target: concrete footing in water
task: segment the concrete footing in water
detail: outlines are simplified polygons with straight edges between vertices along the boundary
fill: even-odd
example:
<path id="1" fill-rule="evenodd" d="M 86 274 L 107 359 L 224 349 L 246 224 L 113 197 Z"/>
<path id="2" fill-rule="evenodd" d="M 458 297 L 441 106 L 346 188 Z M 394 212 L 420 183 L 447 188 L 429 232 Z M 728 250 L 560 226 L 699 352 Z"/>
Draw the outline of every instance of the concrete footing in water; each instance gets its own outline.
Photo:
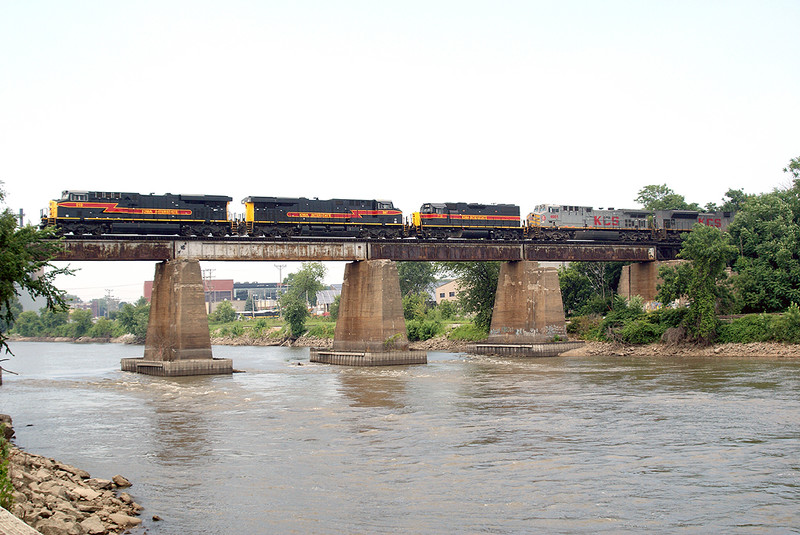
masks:
<path id="1" fill-rule="evenodd" d="M 121 360 L 121 370 L 126 371 L 156 376 L 169 377 L 199 375 L 233 374 L 233 369 L 232 359 L 207 358 L 199 359 L 188 359 L 172 361 L 149 360 L 142 358 L 128 358 Z"/>
<path id="2" fill-rule="evenodd" d="M 475 344 L 469 347 L 469 351 L 476 354 L 502 356 L 537 357 L 548 357 L 557 356 L 565 352 L 581 347 L 586 342 L 580 341 L 572 342 L 558 342 L 526 344 L 503 344 L 485 343 Z"/>
<path id="3" fill-rule="evenodd" d="M 427 364 L 427 352 L 414 350 L 375 352 L 343 351 L 334 351 L 322 349 L 311 349 L 310 354 L 310 361 L 327 364 L 350 366 L 379 366 Z"/>

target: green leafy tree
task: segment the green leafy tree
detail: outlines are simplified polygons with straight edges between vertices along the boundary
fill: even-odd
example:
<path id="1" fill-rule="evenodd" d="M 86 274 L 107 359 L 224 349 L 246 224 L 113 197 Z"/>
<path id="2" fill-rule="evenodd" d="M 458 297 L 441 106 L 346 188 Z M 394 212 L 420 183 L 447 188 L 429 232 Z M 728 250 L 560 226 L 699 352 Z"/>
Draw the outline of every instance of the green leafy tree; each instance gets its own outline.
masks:
<path id="1" fill-rule="evenodd" d="M 572 262 L 568 267 L 559 269 L 559 279 L 562 295 L 562 300 L 566 315 L 601 313 L 606 313 L 611 307 L 611 298 L 614 294 L 614 290 L 618 285 L 624 262 Z"/>
<path id="2" fill-rule="evenodd" d="M 725 270 L 728 264 L 736 255 L 736 247 L 731 244 L 730 236 L 716 228 L 700 224 L 696 224 L 683 243 L 679 257 L 689 260 L 689 272 L 683 276 L 687 278 L 686 295 L 690 301 L 689 312 L 685 320 L 688 333 L 697 341 L 703 343 L 711 343 L 716 336 L 717 322 L 717 306 L 720 298 L 725 289 L 724 282 L 727 278 Z"/>
<path id="3" fill-rule="evenodd" d="M 88 331 L 88 335 L 93 338 L 108 338 L 113 337 L 116 325 L 116 320 L 111 320 L 107 318 L 98 318 L 97 320 Z"/>
<path id="4" fill-rule="evenodd" d="M 254 306 L 254 302 L 252 298 L 252 296 L 248 296 L 246 300 L 245 301 L 244 310 L 250 312 L 254 311 L 255 310 Z"/>
<path id="5" fill-rule="evenodd" d="M 700 206 L 696 203 L 687 203 L 684 196 L 677 194 L 665 184 L 661 185 L 649 185 L 642 188 L 638 193 L 635 201 L 643 206 L 646 210 L 700 210 Z"/>
<path id="6" fill-rule="evenodd" d="M 791 189 L 758 195 L 745 203 L 729 228 L 735 246 L 739 248 L 740 255 L 734 268 L 737 273 L 734 283 L 743 305 L 743 312 L 776 312 L 785 310 L 792 302 L 800 303 L 800 215 L 800 186 L 796 182 Z"/>
<path id="7" fill-rule="evenodd" d="M 440 269 L 445 272 L 450 273 L 459 280 L 459 305 L 464 312 L 474 314 L 473 323 L 479 328 L 487 332 L 490 327 L 498 281 L 500 266 L 500 262 L 448 262 L 440 264 Z"/>
<path id="8" fill-rule="evenodd" d="M 296 339 L 305 332 L 305 323 L 309 315 L 308 306 L 316 304 L 316 293 L 323 288 L 322 280 L 326 271 L 323 264 L 316 262 L 304 263 L 298 272 L 288 275 L 286 281 L 289 287 L 288 291 L 281 296 L 281 310 L 284 318 L 290 326 L 291 338 Z"/>
<path id="9" fill-rule="evenodd" d="M 70 314 L 70 325 L 71 335 L 74 337 L 81 337 L 87 335 L 93 324 L 93 313 L 89 310 L 81 310 L 72 310 Z"/>
<path id="10" fill-rule="evenodd" d="M 791 159 L 787 167 L 783 169 L 783 172 L 788 173 L 792 175 L 794 180 L 800 179 L 800 156 L 795 158 Z"/>
<path id="11" fill-rule="evenodd" d="M 340 308 L 341 299 L 341 295 L 336 295 L 334 299 L 329 308 L 330 317 L 333 321 L 337 321 Z"/>
<path id="12" fill-rule="evenodd" d="M 18 294 L 18 288 L 36 297 L 45 297 L 49 309 L 66 309 L 65 293 L 54 286 L 54 279 L 60 275 L 73 273 L 69 268 L 55 268 L 50 262 L 60 247 L 53 230 L 41 230 L 32 226 L 17 227 L 17 217 L 6 207 L 0 215 L 0 302 L 6 326 L 13 323 L 13 300 Z M 9 352 L 6 331 L 0 331 L 0 349 L 4 348 Z M 5 192 L 0 181 L 0 203 L 5 200 Z"/>
<path id="13" fill-rule="evenodd" d="M 437 269 L 432 262 L 398 262 L 397 265 L 400 282 L 401 295 L 404 296 L 420 294 L 425 294 L 427 290 L 436 280 Z"/>
<path id="14" fill-rule="evenodd" d="M 150 305 L 143 296 L 133 305 L 125 303 L 117 313 L 116 320 L 125 332 L 132 334 L 136 337 L 137 341 L 145 342 L 149 319 Z"/>
<path id="15" fill-rule="evenodd" d="M 746 202 L 754 197 L 754 195 L 747 194 L 746 195 L 742 189 L 735 190 L 730 188 L 726 193 L 723 199 L 723 204 L 718 208 L 723 211 L 737 212 L 743 209 Z"/>
<path id="16" fill-rule="evenodd" d="M 216 323 L 228 323 L 236 320 L 237 314 L 232 304 L 228 301 L 223 301 L 217 305 L 214 311 L 209 316 L 209 320 Z"/>
<path id="17" fill-rule="evenodd" d="M 305 332 L 305 323 L 309 315 L 308 309 L 305 300 L 301 295 L 291 292 L 287 292 L 281 298 L 282 315 L 289 325 L 291 336 L 294 340 L 298 338 Z"/>
<path id="18" fill-rule="evenodd" d="M 68 324 L 70 316 L 68 310 L 53 310 L 45 308 L 39 309 L 39 317 L 40 317 L 43 330 L 43 335 L 50 336 L 58 335 L 60 331 L 63 331 L 62 327 L 66 326 Z"/>
<path id="19" fill-rule="evenodd" d="M 5 304 L 0 305 L 0 332 L 8 332 L 13 326 L 13 321 L 24 311 L 16 295 L 10 300 L 10 314 L 13 320 L 9 323 L 7 320 L 8 314 L 9 311 L 6 311 Z"/>
<path id="20" fill-rule="evenodd" d="M 297 296 L 302 296 L 308 304 L 312 307 L 316 305 L 316 293 L 324 288 L 322 281 L 326 272 L 326 268 L 322 263 L 316 262 L 310 262 L 308 263 L 303 263 L 301 269 L 297 272 L 288 275 L 284 281 L 289 287 L 288 293 L 293 293 Z"/>
<path id="21" fill-rule="evenodd" d="M 40 317 L 35 311 L 24 311 L 16 319 L 14 326 L 14 332 L 24 337 L 34 337 L 43 335 L 43 325 Z"/>
<path id="22" fill-rule="evenodd" d="M 418 319 L 424 317 L 427 310 L 425 298 L 420 294 L 411 294 L 403 296 L 402 301 L 404 317 L 407 320 Z"/>

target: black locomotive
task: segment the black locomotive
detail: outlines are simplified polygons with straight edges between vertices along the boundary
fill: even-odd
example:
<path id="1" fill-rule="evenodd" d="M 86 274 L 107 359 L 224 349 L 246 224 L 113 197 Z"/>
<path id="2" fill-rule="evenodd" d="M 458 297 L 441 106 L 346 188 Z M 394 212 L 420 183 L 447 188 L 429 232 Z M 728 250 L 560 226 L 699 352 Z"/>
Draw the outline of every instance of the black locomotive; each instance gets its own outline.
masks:
<path id="1" fill-rule="evenodd" d="M 227 196 L 203 195 L 143 194 L 127 192 L 105 192 L 68 190 L 63 192 L 60 199 L 50 201 L 48 213 L 42 215 L 42 227 L 55 226 L 62 233 L 102 235 L 107 234 L 178 234 L 184 236 L 223 236 L 235 233 L 236 229 L 228 215 L 228 205 L 232 198 Z"/>
<path id="2" fill-rule="evenodd" d="M 245 206 L 245 219 L 241 233 L 252 236 L 288 237 L 301 235 L 312 236 L 347 236 L 381 238 L 400 237 L 404 234 L 403 216 L 400 210 L 395 209 L 391 201 L 375 200 L 333 199 L 327 200 L 300 198 L 262 197 L 250 196 L 242 201 Z"/>
<path id="3" fill-rule="evenodd" d="M 500 239 L 519 239 L 523 237 L 523 229 L 520 225 L 520 207 L 512 204 L 486 204 L 457 202 L 455 203 L 427 203 L 422 205 L 419 212 L 413 213 L 410 232 L 418 237 L 427 238 L 477 238 Z"/>

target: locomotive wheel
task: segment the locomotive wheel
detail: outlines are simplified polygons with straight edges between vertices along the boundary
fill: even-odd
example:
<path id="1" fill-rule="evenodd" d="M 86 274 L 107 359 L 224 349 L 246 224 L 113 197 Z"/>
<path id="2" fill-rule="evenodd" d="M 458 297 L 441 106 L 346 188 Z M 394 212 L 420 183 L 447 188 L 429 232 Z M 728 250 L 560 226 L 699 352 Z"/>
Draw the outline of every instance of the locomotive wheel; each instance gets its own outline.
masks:
<path id="1" fill-rule="evenodd" d="M 191 237 L 193 233 L 191 227 L 187 225 L 185 225 L 181 227 L 180 231 L 180 235 L 184 237 Z"/>

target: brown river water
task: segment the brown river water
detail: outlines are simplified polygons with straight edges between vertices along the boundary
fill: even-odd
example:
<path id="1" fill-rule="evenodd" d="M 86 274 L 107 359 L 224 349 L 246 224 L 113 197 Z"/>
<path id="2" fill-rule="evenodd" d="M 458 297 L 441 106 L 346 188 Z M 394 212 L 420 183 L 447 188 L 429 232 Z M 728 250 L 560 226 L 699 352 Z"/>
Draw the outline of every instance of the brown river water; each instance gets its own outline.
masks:
<path id="1" fill-rule="evenodd" d="M 122 474 L 135 484 L 129 491 L 144 508 L 144 527 L 133 533 L 171 534 L 348 533 L 769 533 L 800 533 L 800 359 L 578 357 L 514 359 L 431 352 L 427 366 L 350 368 L 311 364 L 304 348 L 216 346 L 215 356 L 233 358 L 235 367 L 246 372 L 227 376 L 165 379 L 120 372 L 119 359 L 142 355 L 141 345 L 12 342 L 14 357 L 3 365 L 21 375 L 5 375 L 0 392 L 0 412 L 13 415 L 18 447 L 86 469 L 96 478 Z"/>

